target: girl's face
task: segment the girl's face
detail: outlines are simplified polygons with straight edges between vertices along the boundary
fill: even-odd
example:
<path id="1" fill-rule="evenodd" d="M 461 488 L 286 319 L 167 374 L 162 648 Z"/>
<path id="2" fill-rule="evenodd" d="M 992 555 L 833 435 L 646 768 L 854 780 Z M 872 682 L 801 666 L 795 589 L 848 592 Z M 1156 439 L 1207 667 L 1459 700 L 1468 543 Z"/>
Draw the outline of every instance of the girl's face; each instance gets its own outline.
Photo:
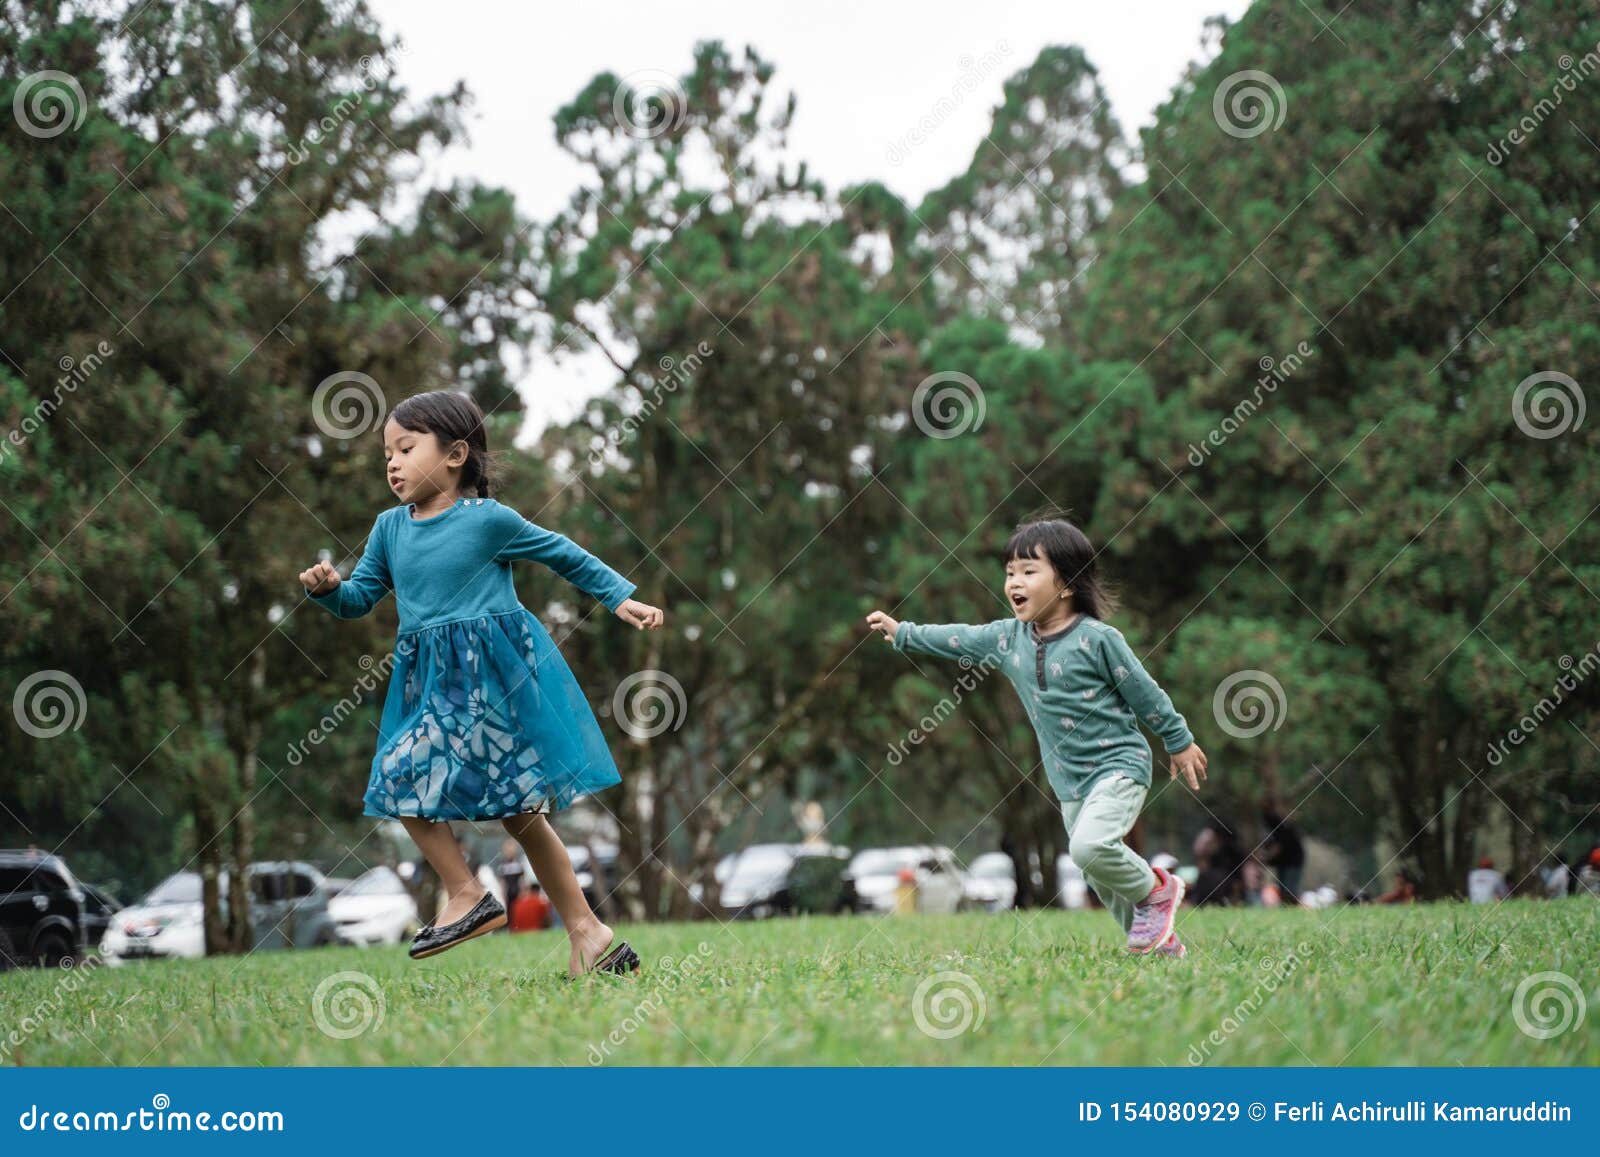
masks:
<path id="1" fill-rule="evenodd" d="M 1061 602 L 1059 595 L 1064 586 L 1049 561 L 1039 557 L 1023 557 L 1010 560 L 1005 565 L 1005 592 L 1018 619 L 1028 622 L 1046 615 Z"/>
<path id="2" fill-rule="evenodd" d="M 391 490 L 401 502 L 421 502 L 437 494 L 454 488 L 467 455 L 467 444 L 458 440 L 448 452 L 436 434 L 406 429 L 391 418 L 385 425 L 384 442 L 388 478 Z"/>

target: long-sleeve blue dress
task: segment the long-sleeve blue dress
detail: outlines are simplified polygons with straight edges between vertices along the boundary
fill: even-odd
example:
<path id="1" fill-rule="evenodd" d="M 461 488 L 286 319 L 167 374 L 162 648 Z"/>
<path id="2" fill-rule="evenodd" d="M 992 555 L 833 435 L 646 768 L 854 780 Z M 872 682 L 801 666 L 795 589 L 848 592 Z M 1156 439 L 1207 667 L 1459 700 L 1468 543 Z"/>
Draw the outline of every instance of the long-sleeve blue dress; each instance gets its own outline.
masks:
<path id="1" fill-rule="evenodd" d="M 538 526 L 491 498 L 461 498 L 437 516 L 415 519 L 410 504 L 385 510 L 376 519 L 357 567 L 334 591 L 309 597 L 340 618 L 361 617 L 392 589 L 400 615 L 393 664 L 362 814 L 457 820 L 495 819 L 526 812 L 563 811 L 579 798 L 620 782 L 620 775 L 585 696 L 540 620 L 518 602 L 510 570 L 513 559 L 538 560 L 614 611 L 637 587 L 563 535 Z"/>

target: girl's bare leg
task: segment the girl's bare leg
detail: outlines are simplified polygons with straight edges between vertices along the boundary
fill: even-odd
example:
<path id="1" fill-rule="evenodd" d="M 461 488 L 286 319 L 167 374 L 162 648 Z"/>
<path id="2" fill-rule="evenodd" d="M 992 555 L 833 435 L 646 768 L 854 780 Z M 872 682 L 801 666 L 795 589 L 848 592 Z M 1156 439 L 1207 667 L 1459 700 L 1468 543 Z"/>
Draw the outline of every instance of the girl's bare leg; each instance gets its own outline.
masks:
<path id="1" fill-rule="evenodd" d="M 598 919 L 584 895 L 573 870 L 567 850 L 543 814 L 525 813 L 503 819 L 504 827 L 526 850 L 539 884 L 545 889 L 568 932 L 570 940 L 569 975 L 575 976 L 587 970 L 610 948 L 615 936 L 613 930 Z"/>
<path id="2" fill-rule="evenodd" d="M 484 894 L 484 888 L 471 873 L 450 825 L 446 822 L 435 822 L 415 817 L 400 817 L 408 833 L 438 874 L 448 896 L 447 903 L 432 922 L 441 925 L 450 923 L 466 915 Z"/>

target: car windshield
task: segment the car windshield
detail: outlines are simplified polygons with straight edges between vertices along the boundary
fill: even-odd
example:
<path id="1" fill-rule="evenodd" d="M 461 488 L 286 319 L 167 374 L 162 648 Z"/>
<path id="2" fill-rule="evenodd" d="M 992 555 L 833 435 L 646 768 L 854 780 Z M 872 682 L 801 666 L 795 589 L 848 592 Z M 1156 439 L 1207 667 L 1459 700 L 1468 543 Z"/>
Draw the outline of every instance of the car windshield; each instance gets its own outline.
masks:
<path id="1" fill-rule="evenodd" d="M 913 848 L 899 848 L 897 849 L 873 849 L 860 852 L 851 863 L 850 870 L 856 877 L 865 876 L 894 874 L 904 867 L 916 867 L 921 859 L 917 850 Z"/>
<path id="2" fill-rule="evenodd" d="M 202 898 L 202 884 L 200 874 L 191 872 L 179 872 L 162 882 L 145 897 L 144 904 L 151 905 L 186 903 L 199 903 Z"/>
<path id="3" fill-rule="evenodd" d="M 748 849 L 738 856 L 728 882 L 767 881 L 786 872 L 794 857 L 787 848 L 758 846 Z"/>
<path id="4" fill-rule="evenodd" d="M 987 856 L 981 857 L 973 863 L 971 870 L 974 875 L 984 878 L 1009 879 L 1014 875 L 1013 866 L 1008 856 L 1001 855 L 991 857 Z"/>
<path id="5" fill-rule="evenodd" d="M 341 895 L 350 896 L 399 895 L 405 892 L 404 885 L 395 872 L 385 866 L 370 871 L 355 880 Z"/>

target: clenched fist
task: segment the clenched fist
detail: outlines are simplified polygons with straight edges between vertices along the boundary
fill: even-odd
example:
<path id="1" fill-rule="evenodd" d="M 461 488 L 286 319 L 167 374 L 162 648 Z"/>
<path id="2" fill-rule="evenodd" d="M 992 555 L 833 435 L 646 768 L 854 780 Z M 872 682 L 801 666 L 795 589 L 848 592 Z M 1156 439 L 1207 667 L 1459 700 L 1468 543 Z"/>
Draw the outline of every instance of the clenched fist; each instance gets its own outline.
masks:
<path id="1" fill-rule="evenodd" d="M 337 570 L 330 562 L 320 561 L 300 573 L 299 578 L 304 588 L 311 594 L 326 594 L 337 588 L 342 580 Z"/>

